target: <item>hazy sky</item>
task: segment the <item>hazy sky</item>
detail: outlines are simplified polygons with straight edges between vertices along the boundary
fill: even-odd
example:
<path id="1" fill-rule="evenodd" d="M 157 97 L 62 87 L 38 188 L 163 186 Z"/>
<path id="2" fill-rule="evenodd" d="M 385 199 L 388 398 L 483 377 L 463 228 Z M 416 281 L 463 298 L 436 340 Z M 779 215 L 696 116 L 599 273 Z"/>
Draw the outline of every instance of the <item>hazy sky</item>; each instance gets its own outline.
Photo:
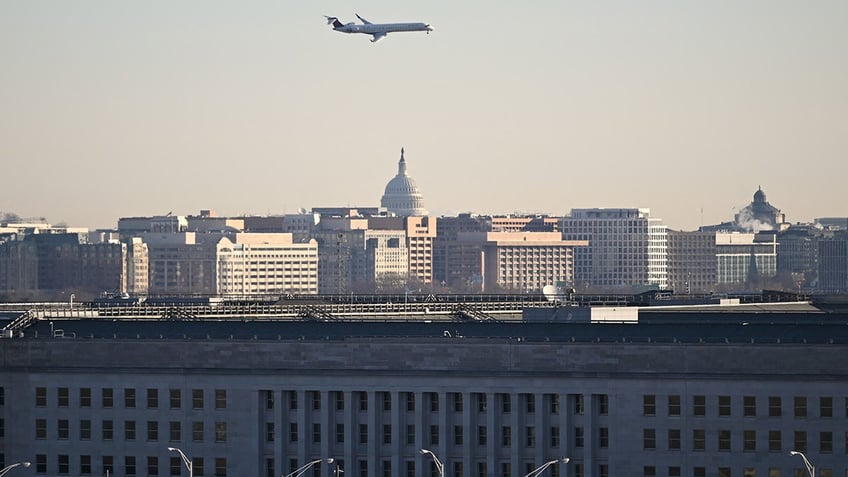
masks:
<path id="1" fill-rule="evenodd" d="M 759 185 L 791 223 L 848 213 L 848 0 L 583 1 L 541 0 L 527 2 L 453 1 L 402 2 L 385 0 L 342 1 L 84 0 L 0 0 L 0 210 L 77 226 L 114 227 L 121 216 L 195 213 L 214 208 L 221 215 L 292 213 L 303 206 L 378 205 L 386 183 L 396 174 L 400 148 L 405 146 L 409 172 L 423 192 L 427 208 L 434 214 L 535 212 L 557 214 L 584 207 L 647 207 L 670 227 L 683 230 L 731 219 L 735 209 L 748 204 Z M 435 27 L 434 33 L 395 33 L 373 45 L 367 36 L 332 32 L 322 14 L 353 22 L 355 12 L 373 22 L 424 21 Z"/>

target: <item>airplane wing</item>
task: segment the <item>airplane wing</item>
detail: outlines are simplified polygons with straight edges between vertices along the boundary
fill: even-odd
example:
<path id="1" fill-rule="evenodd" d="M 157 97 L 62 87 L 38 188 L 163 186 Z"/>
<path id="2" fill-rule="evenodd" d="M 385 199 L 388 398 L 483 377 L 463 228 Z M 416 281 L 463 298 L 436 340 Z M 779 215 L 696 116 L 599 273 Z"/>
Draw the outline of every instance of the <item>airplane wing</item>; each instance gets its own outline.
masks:
<path id="1" fill-rule="evenodd" d="M 368 21 L 357 14 L 355 14 L 358 19 L 364 23 L 362 24 L 370 24 L 372 23 Z"/>
<path id="2" fill-rule="evenodd" d="M 372 34 L 372 38 L 370 42 L 375 43 L 386 37 L 387 33 L 383 32 L 379 33 Z"/>

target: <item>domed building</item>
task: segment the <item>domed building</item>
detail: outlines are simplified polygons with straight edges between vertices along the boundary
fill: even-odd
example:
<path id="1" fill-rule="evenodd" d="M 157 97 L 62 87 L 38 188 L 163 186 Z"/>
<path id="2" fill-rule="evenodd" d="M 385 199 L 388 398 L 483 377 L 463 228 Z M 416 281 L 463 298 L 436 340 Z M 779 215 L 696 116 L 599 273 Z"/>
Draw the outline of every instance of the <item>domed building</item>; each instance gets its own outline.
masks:
<path id="1" fill-rule="evenodd" d="M 385 208 L 389 213 L 399 216 L 424 216 L 428 215 L 428 211 L 424 208 L 423 201 L 423 197 L 415 181 L 407 173 L 407 167 L 404 155 L 404 149 L 402 148 L 399 162 L 397 175 L 388 182 L 381 200 L 381 207 Z"/>

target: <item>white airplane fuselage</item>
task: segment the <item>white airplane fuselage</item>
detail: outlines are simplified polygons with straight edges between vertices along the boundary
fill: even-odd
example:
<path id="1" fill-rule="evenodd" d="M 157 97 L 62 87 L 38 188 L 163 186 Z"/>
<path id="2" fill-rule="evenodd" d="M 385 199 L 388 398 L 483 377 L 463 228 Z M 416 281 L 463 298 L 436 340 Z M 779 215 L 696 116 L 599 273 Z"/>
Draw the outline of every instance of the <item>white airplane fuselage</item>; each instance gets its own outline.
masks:
<path id="1" fill-rule="evenodd" d="M 342 24 L 337 17 L 327 16 L 328 23 L 332 25 L 334 30 L 345 33 L 358 33 L 370 35 L 372 36 L 371 42 L 376 42 L 384 38 L 388 33 L 395 32 L 408 32 L 423 31 L 428 33 L 434 29 L 428 24 L 421 22 L 395 23 L 373 23 L 369 22 L 357 14 L 356 16 L 363 22 L 360 24 L 352 23 Z"/>

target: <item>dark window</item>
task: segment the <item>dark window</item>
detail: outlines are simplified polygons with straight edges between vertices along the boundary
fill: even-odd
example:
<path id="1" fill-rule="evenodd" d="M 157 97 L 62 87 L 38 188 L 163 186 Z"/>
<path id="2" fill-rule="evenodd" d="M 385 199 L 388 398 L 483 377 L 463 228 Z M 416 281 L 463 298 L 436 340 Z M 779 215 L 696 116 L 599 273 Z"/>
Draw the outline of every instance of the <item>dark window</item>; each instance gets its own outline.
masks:
<path id="1" fill-rule="evenodd" d="M 130 441 L 134 441 L 136 438 L 136 421 L 125 421 L 124 424 L 125 436 L 125 440 Z"/>
<path id="2" fill-rule="evenodd" d="M 102 440 L 109 441 L 113 440 L 114 435 L 113 420 L 103 420 L 101 429 L 102 431 Z"/>
<path id="3" fill-rule="evenodd" d="M 833 417 L 833 399 L 830 397 L 820 397 L 819 401 L 820 413 L 820 417 L 824 418 L 828 418 Z"/>
<path id="4" fill-rule="evenodd" d="M 681 450 L 681 433 L 680 429 L 668 429 L 668 450 Z"/>
<path id="5" fill-rule="evenodd" d="M 807 452 L 807 435 L 806 431 L 794 431 L 794 446 L 793 450 L 801 452 Z"/>
<path id="6" fill-rule="evenodd" d="M 69 389 L 66 387 L 60 387 L 57 391 L 57 407 L 69 407 Z"/>
<path id="7" fill-rule="evenodd" d="M 731 434 L 730 430 L 718 430 L 718 447 L 720 451 L 729 451 L 731 447 Z"/>
<path id="8" fill-rule="evenodd" d="M 437 425 L 431 425 L 430 428 L 430 444 L 433 445 L 438 445 L 439 443 L 439 426 Z"/>
<path id="9" fill-rule="evenodd" d="M 391 444 L 392 440 L 392 429 L 390 424 L 384 424 L 383 427 L 383 444 Z"/>
<path id="10" fill-rule="evenodd" d="M 781 430 L 770 430 L 768 434 L 769 438 L 769 452 L 781 452 L 782 445 Z"/>
<path id="11" fill-rule="evenodd" d="M 169 441 L 174 442 L 179 442 L 181 439 L 181 421 L 169 421 Z"/>
<path id="12" fill-rule="evenodd" d="M 780 417 L 782 414 L 782 405 L 780 396 L 771 396 L 768 398 L 769 408 L 769 417 Z"/>
<path id="13" fill-rule="evenodd" d="M 204 459 L 201 457 L 194 457 L 192 460 L 192 476 L 203 477 L 204 475 Z"/>
<path id="14" fill-rule="evenodd" d="M 576 394 L 578 395 L 574 395 L 574 414 L 582 415 L 584 412 L 584 402 L 583 395 L 581 394 Z"/>
<path id="15" fill-rule="evenodd" d="M 731 416 L 731 400 L 730 396 L 718 396 L 719 406 L 719 411 L 718 415 L 723 417 Z"/>
<path id="16" fill-rule="evenodd" d="M 181 409 L 181 389 L 169 389 L 169 405 L 171 409 Z"/>
<path id="17" fill-rule="evenodd" d="M 46 454 L 37 454 L 36 457 L 36 464 L 35 462 L 36 470 L 35 468 L 37 474 L 47 474 L 47 458 Z"/>
<path id="18" fill-rule="evenodd" d="M 204 405 L 204 393 L 202 389 L 192 389 L 192 409 L 203 409 Z"/>
<path id="19" fill-rule="evenodd" d="M 643 429 L 643 449 L 648 450 L 652 450 L 656 448 L 656 429 Z"/>
<path id="20" fill-rule="evenodd" d="M 344 424 L 338 423 L 336 425 L 336 443 L 344 443 L 345 439 L 345 431 Z M 414 426 L 408 424 L 407 429 L 408 434 L 407 437 L 407 444 L 414 444 Z M 409 440 L 409 435 L 410 429 L 408 428 L 412 428 L 412 441 Z"/>
<path id="21" fill-rule="evenodd" d="M 125 408 L 136 408 L 136 390 L 132 388 L 124 388 L 124 394 Z"/>
<path id="22" fill-rule="evenodd" d="M 501 435 L 502 439 L 501 440 L 501 444 L 503 447 L 507 447 L 511 446 L 511 428 L 508 426 L 502 426 L 501 431 L 502 429 Z"/>
<path id="23" fill-rule="evenodd" d="M 147 421 L 147 441 L 158 441 L 158 421 Z"/>
<path id="24" fill-rule="evenodd" d="M 157 456 L 147 456 L 147 475 L 151 477 L 157 477 L 159 474 L 159 465 Z"/>
<path id="25" fill-rule="evenodd" d="M 656 467 L 654 466 L 644 466 L 643 469 L 643 476 L 646 477 L 656 477 Z"/>
<path id="26" fill-rule="evenodd" d="M 487 412 L 487 395 L 484 393 L 476 393 L 477 406 L 478 412 L 483 413 Z M 558 399 L 557 402 L 557 410 L 558 408 Z M 845 405 L 848 407 L 848 404 Z"/>
<path id="27" fill-rule="evenodd" d="M 578 448 L 584 447 L 584 431 L 583 427 L 576 427 L 574 430 L 574 446 Z"/>
<path id="28" fill-rule="evenodd" d="M 526 410 L 527 413 L 535 413 L 535 395 L 533 394 L 524 394 L 525 398 Z"/>
<path id="29" fill-rule="evenodd" d="M 693 398 L 693 414 L 696 416 L 706 416 L 706 400 L 705 396 L 701 395 L 694 395 Z"/>
<path id="30" fill-rule="evenodd" d="M 91 406 L 91 388 L 80 388 L 79 395 L 80 407 L 87 408 Z M 90 462 L 89 464 L 89 470 L 90 468 Z"/>
<path id="31" fill-rule="evenodd" d="M 182 471 L 183 465 L 180 457 L 173 457 L 173 456 L 169 458 L 169 473 L 171 477 L 180 476 Z"/>
<path id="32" fill-rule="evenodd" d="M 478 444 L 479 446 L 483 446 L 487 445 L 487 427 L 485 426 L 478 426 L 477 438 Z"/>
<path id="33" fill-rule="evenodd" d="M 362 444 L 367 444 L 368 440 L 368 429 L 367 424 L 360 424 L 359 427 L 359 443 Z"/>
<path id="34" fill-rule="evenodd" d="M 126 477 L 131 477 L 136 475 L 136 460 L 134 456 L 125 456 L 124 469 Z"/>
<path id="35" fill-rule="evenodd" d="M 609 407 L 609 399 L 607 394 L 600 394 L 598 399 L 599 409 L 598 408 L 599 415 L 607 415 Z"/>
<path id="36" fill-rule="evenodd" d="M 531 426 L 527 426 L 525 429 L 525 447 L 535 447 L 536 438 L 535 435 L 535 427 Z M 461 426 L 456 426 L 460 427 L 461 430 Z"/>
<path id="37" fill-rule="evenodd" d="M 656 413 L 656 395 L 643 395 L 643 415 L 648 416 L 654 416 Z"/>
<path id="38" fill-rule="evenodd" d="M 807 417 L 807 401 L 806 397 L 800 396 L 795 396 L 793 400 L 794 404 L 794 417 Z"/>
<path id="39" fill-rule="evenodd" d="M 831 454 L 833 451 L 833 437 L 832 432 L 827 431 L 823 431 L 819 433 L 820 447 L 819 452 L 823 454 Z"/>
<path id="40" fill-rule="evenodd" d="M 343 411 L 345 407 L 344 400 L 344 394 L 342 391 L 338 391 L 334 393 L 335 395 L 335 406 L 337 411 Z"/>
<path id="41" fill-rule="evenodd" d="M 47 439 L 47 419 L 40 418 L 35 420 L 35 438 L 40 440 Z"/>
<path id="42" fill-rule="evenodd" d="M 147 398 L 147 407 L 151 409 L 158 408 L 159 398 L 158 389 L 151 388 L 146 390 Z"/>
<path id="43" fill-rule="evenodd" d="M 457 426 L 454 426 L 454 445 L 457 446 L 463 446 L 464 444 L 464 438 L 463 427 L 459 425 L 455 425 Z"/>
<path id="44" fill-rule="evenodd" d="M 383 411 L 391 411 L 392 406 L 391 397 L 391 393 L 387 392 L 382 392 Z"/>
<path id="45" fill-rule="evenodd" d="M 61 454 L 57 456 L 58 470 L 58 475 L 69 475 L 69 456 L 67 455 Z"/>
<path id="46" fill-rule="evenodd" d="M 315 443 L 320 443 L 321 441 L 321 427 L 320 423 L 313 423 L 312 426 L 312 442 Z"/>
<path id="47" fill-rule="evenodd" d="M 113 389 L 109 388 L 102 388 L 101 391 L 101 403 L 103 408 L 112 408 L 114 404 L 114 396 Z"/>
<path id="48" fill-rule="evenodd" d="M 607 427 L 599 427 L 599 448 L 608 448 L 609 442 L 609 433 Z"/>
<path id="49" fill-rule="evenodd" d="M 367 411 L 368 409 L 368 400 L 367 393 L 365 392 L 358 392 L 359 396 L 359 410 L 362 411 Z"/>
<path id="50" fill-rule="evenodd" d="M 227 391 L 224 389 L 215 389 L 215 409 L 227 409 Z"/>
<path id="51" fill-rule="evenodd" d="M 91 475 L 91 455 L 80 455 L 80 475 Z"/>
<path id="52" fill-rule="evenodd" d="M 309 393 L 311 394 L 312 408 L 314 410 L 320 410 L 321 408 L 321 393 L 318 391 L 313 391 Z"/>
<path id="53" fill-rule="evenodd" d="M 192 442 L 204 442 L 204 421 L 193 421 L 192 424 Z"/>
<path id="54" fill-rule="evenodd" d="M 463 399 L 463 395 L 460 393 L 453 393 L 453 397 L 454 409 L 455 412 L 463 412 L 464 404 Z"/>
<path id="55" fill-rule="evenodd" d="M 215 423 L 215 442 L 219 443 L 223 443 L 227 441 L 227 423 L 223 421 L 219 421 Z"/>
<path id="56" fill-rule="evenodd" d="M 413 393 L 405 393 L 406 395 L 406 411 L 411 412 L 415 411 L 415 394 Z"/>
<path id="57" fill-rule="evenodd" d="M 705 430 L 703 429 L 693 429 L 693 450 L 701 451 L 705 450 L 705 441 L 706 443 Z"/>
<path id="58" fill-rule="evenodd" d="M 756 430 L 743 430 L 743 450 L 751 452 L 756 451 Z"/>
<path id="59" fill-rule="evenodd" d="M 101 460 L 102 464 L 102 475 L 114 475 L 114 464 L 112 456 L 102 456 Z"/>
<path id="60" fill-rule="evenodd" d="M 227 458 L 215 458 L 215 477 L 227 477 Z"/>
<path id="61" fill-rule="evenodd" d="M 35 402 L 36 407 L 47 407 L 47 387 L 37 387 L 36 389 Z"/>
<path id="62" fill-rule="evenodd" d="M 743 396 L 743 412 L 745 417 L 756 417 L 756 396 Z"/>
<path id="63" fill-rule="evenodd" d="M 80 440 L 91 440 L 91 420 L 80 420 Z"/>
<path id="64" fill-rule="evenodd" d="M 266 422 L 265 427 L 266 442 L 273 442 L 275 439 L 275 424 L 272 422 Z M 290 423 L 293 424 L 295 423 Z"/>
<path id="65" fill-rule="evenodd" d="M 668 395 L 668 416 L 680 416 L 681 412 L 681 400 L 679 395 Z"/>
<path id="66" fill-rule="evenodd" d="M 298 427 L 297 423 L 290 423 L 289 426 L 289 441 L 292 442 L 297 442 L 298 440 Z"/>

